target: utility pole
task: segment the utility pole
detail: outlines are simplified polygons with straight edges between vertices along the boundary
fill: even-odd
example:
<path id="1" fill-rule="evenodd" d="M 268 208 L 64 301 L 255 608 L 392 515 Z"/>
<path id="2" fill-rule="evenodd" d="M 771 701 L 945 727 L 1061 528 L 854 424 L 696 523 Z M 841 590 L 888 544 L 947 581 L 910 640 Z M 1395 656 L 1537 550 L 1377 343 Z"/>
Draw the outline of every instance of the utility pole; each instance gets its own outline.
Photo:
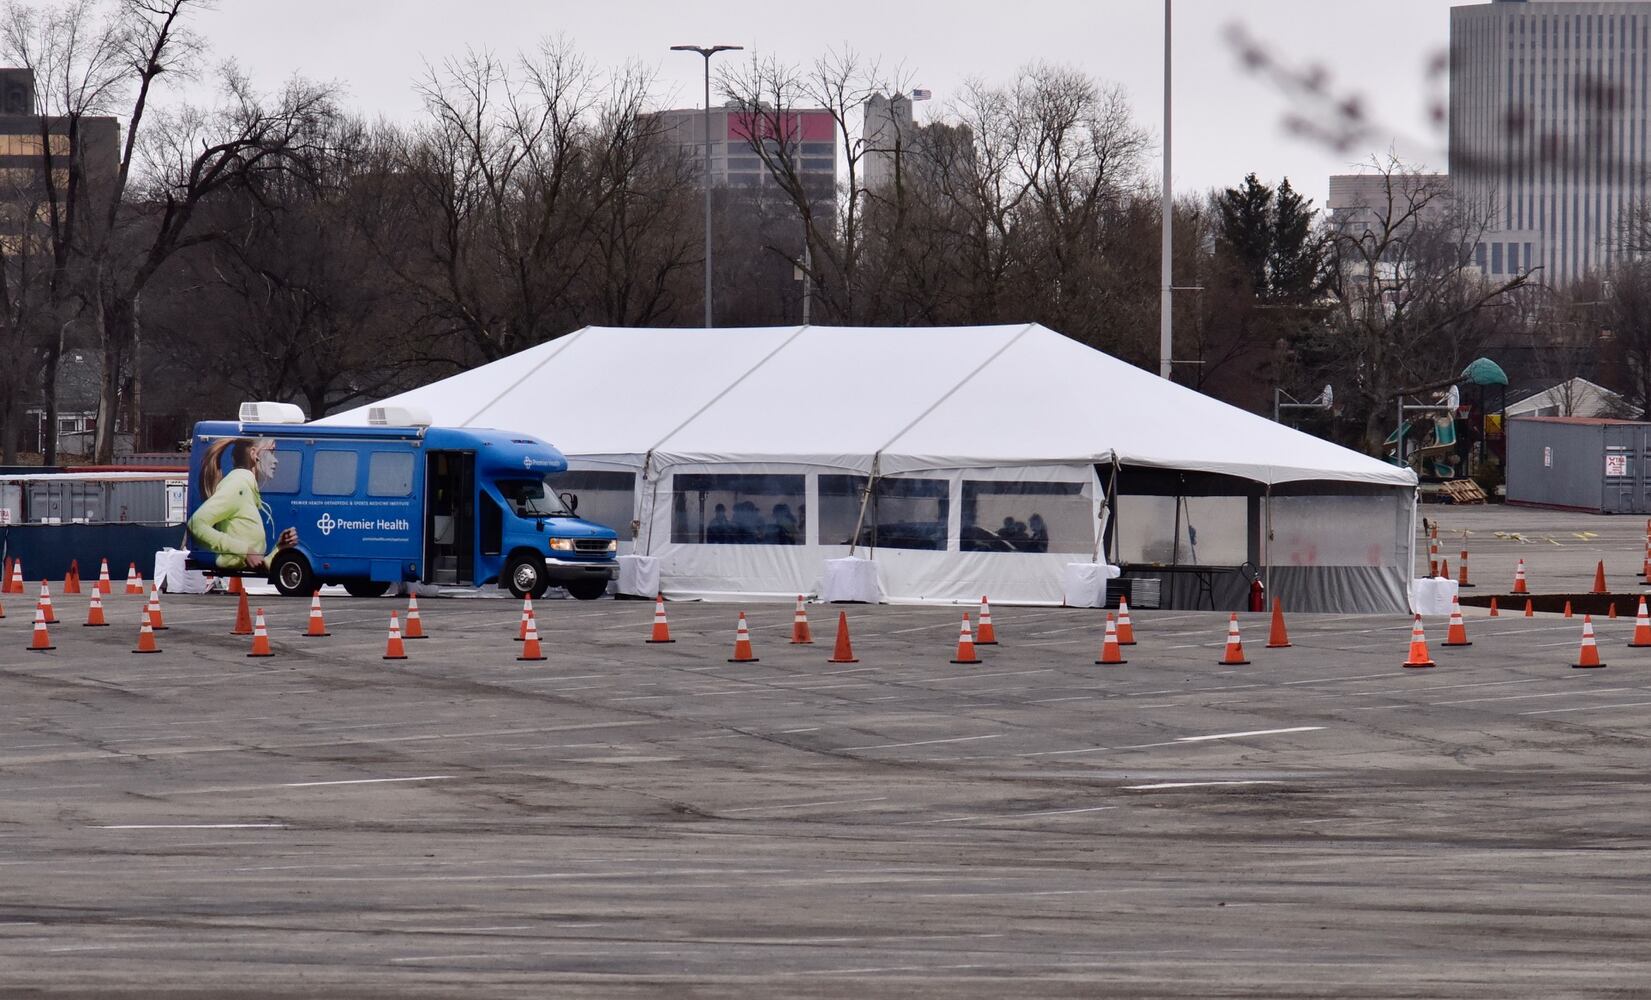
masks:
<path id="1" fill-rule="evenodd" d="M 1164 72 L 1163 93 L 1163 131 L 1161 231 L 1161 261 L 1160 374 L 1162 378 L 1172 380 L 1172 246 L 1173 200 L 1171 169 L 1172 112 L 1171 95 L 1171 0 L 1164 0 L 1163 61 Z"/>

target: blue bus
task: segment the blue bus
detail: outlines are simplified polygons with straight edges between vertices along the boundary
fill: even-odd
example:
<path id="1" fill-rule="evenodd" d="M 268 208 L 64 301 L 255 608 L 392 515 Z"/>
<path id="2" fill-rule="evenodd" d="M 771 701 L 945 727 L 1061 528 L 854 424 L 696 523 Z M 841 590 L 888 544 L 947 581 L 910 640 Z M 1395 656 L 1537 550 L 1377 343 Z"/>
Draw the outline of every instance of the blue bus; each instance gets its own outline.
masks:
<path id="1" fill-rule="evenodd" d="M 517 596 L 540 596 L 551 586 L 564 586 L 573 597 L 586 600 L 602 596 L 616 571 L 617 535 L 612 529 L 576 517 L 577 496 L 557 493 L 544 478 L 567 469 L 566 458 L 550 444 L 520 433 L 484 429 L 432 427 L 417 410 L 372 407 L 368 427 L 304 424 L 302 412 L 289 404 L 243 403 L 239 421 L 200 422 L 194 426 L 189 469 L 188 524 L 191 565 L 221 574 L 267 576 L 281 594 L 307 596 L 322 584 L 341 584 L 353 596 L 380 596 L 399 581 L 464 587 L 500 583 Z"/>

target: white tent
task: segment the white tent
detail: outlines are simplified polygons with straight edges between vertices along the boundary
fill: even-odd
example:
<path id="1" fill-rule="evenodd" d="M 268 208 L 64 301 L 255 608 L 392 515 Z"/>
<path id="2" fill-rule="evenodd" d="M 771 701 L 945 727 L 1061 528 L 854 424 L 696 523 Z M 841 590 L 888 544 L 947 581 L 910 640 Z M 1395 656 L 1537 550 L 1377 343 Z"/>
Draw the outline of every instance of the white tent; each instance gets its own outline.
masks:
<path id="1" fill-rule="evenodd" d="M 568 455 L 581 513 L 631 534 L 635 552 L 658 558 L 667 595 L 790 595 L 815 591 L 825 560 L 853 553 L 875 559 L 884 594 L 892 600 L 1059 602 L 1064 565 L 1104 558 L 1125 565 L 1128 577 L 1160 577 L 1167 599 L 1233 604 L 1247 583 L 1233 570 L 1249 563 L 1292 609 L 1402 610 L 1412 557 L 1414 474 L 1226 405 L 1035 325 L 946 328 L 625 329 L 593 327 L 383 401 L 422 408 L 440 425 L 509 428 L 542 436 Z M 363 423 L 365 407 L 324 418 L 323 423 Z"/>

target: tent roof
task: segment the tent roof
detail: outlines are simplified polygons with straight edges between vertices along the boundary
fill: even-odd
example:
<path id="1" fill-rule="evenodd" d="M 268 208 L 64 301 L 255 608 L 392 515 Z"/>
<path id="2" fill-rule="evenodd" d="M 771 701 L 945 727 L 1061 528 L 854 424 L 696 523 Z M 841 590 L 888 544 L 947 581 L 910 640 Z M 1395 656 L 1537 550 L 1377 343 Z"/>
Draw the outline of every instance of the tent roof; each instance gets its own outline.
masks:
<path id="1" fill-rule="evenodd" d="M 513 428 L 541 435 L 570 456 L 656 456 L 656 462 L 741 461 L 801 462 L 868 469 L 875 454 L 882 472 L 979 466 L 1101 462 L 1218 472 L 1267 483 L 1324 480 L 1407 486 L 1415 483 L 1413 473 L 1288 428 L 1173 383 L 1035 324 L 1020 326 L 901 328 L 798 327 L 730 329 L 590 328 L 383 401 L 422 408 L 440 425 Z M 365 406 L 324 418 L 321 423 L 356 423 L 365 419 Z"/>

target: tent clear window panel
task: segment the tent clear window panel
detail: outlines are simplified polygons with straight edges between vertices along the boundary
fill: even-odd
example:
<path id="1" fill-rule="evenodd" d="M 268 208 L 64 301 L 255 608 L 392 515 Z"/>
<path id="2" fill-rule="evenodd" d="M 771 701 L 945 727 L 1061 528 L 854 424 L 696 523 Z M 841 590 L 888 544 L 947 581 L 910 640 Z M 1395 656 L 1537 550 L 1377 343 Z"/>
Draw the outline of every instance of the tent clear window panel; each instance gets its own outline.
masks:
<path id="1" fill-rule="evenodd" d="M 805 475 L 742 474 L 678 474 L 673 477 L 672 538 L 673 543 L 802 545 L 805 539 L 806 519 Z"/>
<path id="2" fill-rule="evenodd" d="M 545 480 L 559 492 L 570 492 L 578 496 L 578 517 L 615 529 L 626 538 L 633 518 L 635 507 L 634 493 L 636 476 L 631 472 L 580 470 L 570 470 L 565 472 L 547 476 Z"/>
<path id="3" fill-rule="evenodd" d="M 1402 566 L 1409 529 L 1409 497 L 1396 492 L 1393 496 L 1331 496 L 1273 497 L 1270 502 L 1272 537 L 1268 561 L 1275 566 Z"/>
<path id="4" fill-rule="evenodd" d="M 867 504 L 857 544 L 869 547 L 938 550 L 946 549 L 949 512 L 949 481 L 937 479 L 878 478 L 872 497 Z M 868 477 L 823 474 L 819 476 L 820 540 L 821 545 L 847 545 L 852 543 L 856 523 L 860 521 L 860 508 Z"/>
<path id="5" fill-rule="evenodd" d="M 1094 516 L 1083 482 L 964 481 L 962 485 L 962 522 L 959 547 L 964 551 L 1091 553 L 1094 546 Z"/>
<path id="6" fill-rule="evenodd" d="M 1204 497 L 1184 497 L 1125 494 L 1116 498 L 1117 561 L 1124 563 L 1237 566 L 1248 560 L 1248 500 L 1244 497 L 1226 496 Z"/>

